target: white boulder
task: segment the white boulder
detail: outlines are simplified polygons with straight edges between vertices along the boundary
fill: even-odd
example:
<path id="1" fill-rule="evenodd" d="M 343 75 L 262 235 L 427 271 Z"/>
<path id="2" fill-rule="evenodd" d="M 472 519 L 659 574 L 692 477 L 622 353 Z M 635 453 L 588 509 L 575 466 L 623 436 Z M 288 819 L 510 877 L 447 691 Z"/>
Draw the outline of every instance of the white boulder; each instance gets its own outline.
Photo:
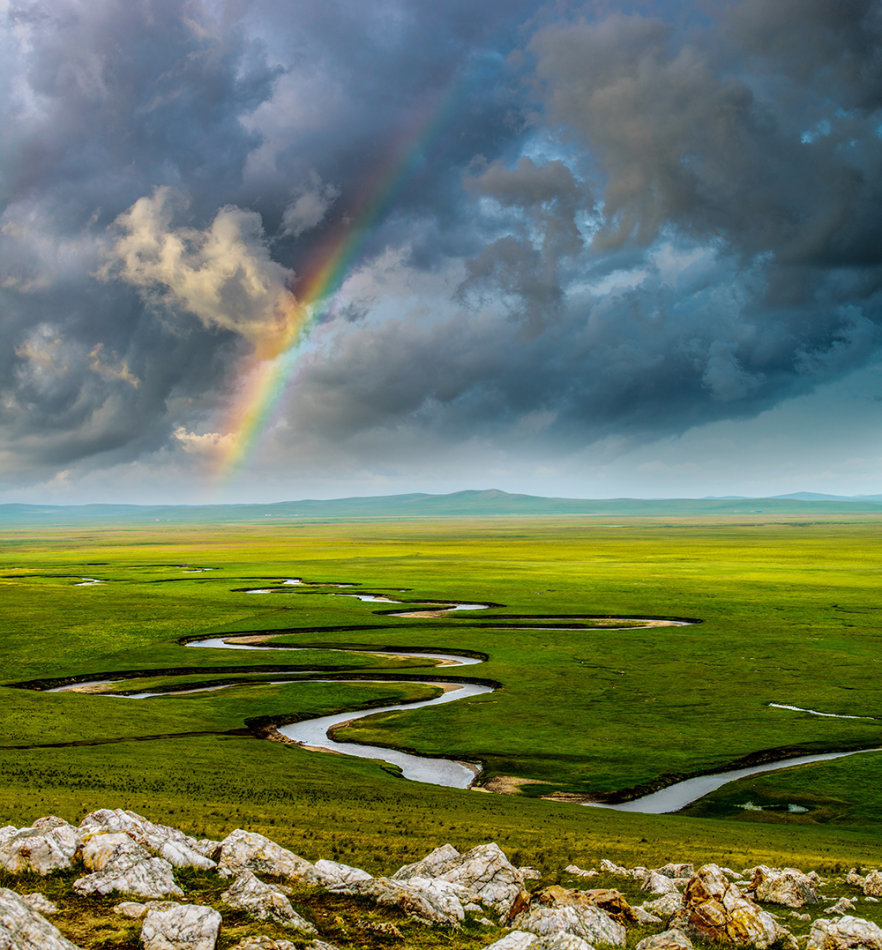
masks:
<path id="1" fill-rule="evenodd" d="M 221 922 L 221 914 L 211 908 L 197 905 L 171 903 L 161 907 L 151 907 L 146 916 L 141 932 L 141 945 L 144 950 L 214 950 Z"/>

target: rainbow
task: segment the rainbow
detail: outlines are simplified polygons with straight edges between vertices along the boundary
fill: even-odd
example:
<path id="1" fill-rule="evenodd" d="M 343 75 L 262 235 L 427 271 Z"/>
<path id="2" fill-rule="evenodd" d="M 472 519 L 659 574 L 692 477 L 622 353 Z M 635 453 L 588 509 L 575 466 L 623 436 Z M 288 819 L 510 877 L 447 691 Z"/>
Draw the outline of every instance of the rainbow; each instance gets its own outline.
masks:
<path id="1" fill-rule="evenodd" d="M 453 110 L 455 84 L 451 84 L 447 90 L 422 111 L 387 152 L 385 159 L 365 182 L 329 241 L 325 242 L 305 269 L 287 318 L 288 332 L 278 356 L 260 359 L 261 345 L 239 373 L 240 391 L 224 427 L 219 472 L 222 477 L 232 475 L 258 448 L 262 437 L 278 419 L 296 383 L 299 360 L 309 333 L 327 310 L 331 298 L 357 263 L 377 219 L 418 167 L 425 151 L 439 136 Z"/>

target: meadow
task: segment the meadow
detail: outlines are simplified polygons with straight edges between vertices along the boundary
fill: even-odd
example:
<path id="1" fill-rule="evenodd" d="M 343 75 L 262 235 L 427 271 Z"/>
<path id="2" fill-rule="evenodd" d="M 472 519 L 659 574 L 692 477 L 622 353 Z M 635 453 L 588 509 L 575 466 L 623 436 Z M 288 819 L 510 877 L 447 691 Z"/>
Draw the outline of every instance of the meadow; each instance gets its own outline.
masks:
<path id="1" fill-rule="evenodd" d="M 310 859 L 330 857 L 385 871 L 448 840 L 461 848 L 494 839 L 518 861 L 552 868 L 608 855 L 626 863 L 713 858 L 736 867 L 762 860 L 819 867 L 882 862 L 882 752 L 754 777 L 725 787 L 677 815 L 647 816 L 574 805 L 578 797 L 621 797 L 744 760 L 882 745 L 879 516 L 849 513 L 817 516 L 665 518 L 525 517 L 311 523 L 15 527 L 4 529 L 0 583 L 3 607 L 0 766 L 0 823 L 20 824 L 52 812 L 74 821 L 92 807 L 127 807 L 201 835 L 222 835 L 237 825 L 264 832 Z M 496 692 L 440 707 L 377 715 L 339 730 L 339 736 L 482 763 L 480 785 L 512 794 L 447 789 L 407 782 L 379 763 L 313 752 L 256 737 L 257 726 L 434 694 L 430 684 L 366 681 L 373 675 L 498 683 Z M 46 693 L 40 687 L 99 678 L 121 679 L 112 691 L 242 681 L 220 691 L 134 700 L 68 692 Z M 335 584 L 419 604 L 452 601 L 490 603 L 488 610 L 429 618 L 392 617 L 398 607 L 340 596 Z M 261 634 L 309 650 L 262 652 L 189 649 L 183 640 L 222 633 Z M 478 666 L 439 669 L 433 662 L 337 652 L 342 647 L 459 652 L 487 658 Z M 693 618 L 692 626 L 607 630 L 587 617 Z M 365 682 L 255 683 L 270 670 L 307 679 L 311 670 Z M 244 590 L 278 585 L 286 577 L 311 582 L 262 595 Z M 576 630 L 514 629 L 552 618 Z M 863 719 L 836 718 L 770 707 L 771 702 Z"/>

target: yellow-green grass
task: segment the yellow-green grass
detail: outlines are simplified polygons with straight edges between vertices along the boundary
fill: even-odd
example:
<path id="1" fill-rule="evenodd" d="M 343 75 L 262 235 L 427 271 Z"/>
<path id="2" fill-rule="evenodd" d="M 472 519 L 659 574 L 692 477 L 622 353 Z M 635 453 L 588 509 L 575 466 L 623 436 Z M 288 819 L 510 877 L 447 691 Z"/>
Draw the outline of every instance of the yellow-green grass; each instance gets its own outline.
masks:
<path id="1" fill-rule="evenodd" d="M 354 674 L 486 679 L 502 685 L 494 694 L 440 707 L 361 720 L 341 734 L 484 763 L 484 781 L 503 775 L 529 779 L 514 797 L 439 789 L 398 780 L 378 764 L 313 753 L 231 733 L 253 718 L 289 719 L 432 693 L 429 686 L 353 684 L 240 685 L 217 692 L 136 700 L 1 688 L 0 820 L 19 824 L 52 810 L 73 819 L 90 807 L 124 805 L 200 833 L 222 834 L 237 824 L 268 832 L 305 853 L 370 864 L 380 856 L 413 857 L 448 838 L 461 847 L 494 837 L 527 860 L 589 861 L 602 852 L 636 860 L 713 856 L 727 863 L 804 858 L 807 865 L 879 860 L 880 756 L 870 754 L 761 779 L 798 785 L 808 812 L 746 811 L 729 801 L 708 818 L 629 815 L 535 799 L 539 794 L 613 792 L 712 769 L 767 750 L 819 750 L 882 745 L 880 721 L 823 718 L 767 708 L 773 701 L 838 713 L 882 717 L 878 577 L 882 562 L 878 519 L 860 516 L 846 522 L 642 521 L 619 526 L 589 519 L 215 527 L 6 533 L 1 567 L 3 681 L 7 683 L 147 670 L 151 677 L 114 687 L 126 691 L 176 682 L 158 671 L 181 670 L 188 685 L 202 685 L 272 667 L 348 670 Z M 235 588 L 269 586 L 285 577 L 360 584 L 359 589 L 420 603 L 456 600 L 504 605 L 425 621 L 387 616 L 399 606 L 332 596 L 333 587 L 296 587 L 266 595 L 246 595 Z M 517 631 L 512 617 L 698 617 L 697 626 L 625 630 Z M 289 631 L 278 642 L 317 647 L 307 651 L 253 652 L 187 649 L 180 638 L 256 631 Z M 458 668 L 335 652 L 333 646 L 459 650 L 488 656 L 482 665 Z M 125 742 L 47 748 L 20 748 L 109 739 Z M 203 574 L 184 574 L 183 564 L 216 568 Z M 81 577 L 101 578 L 103 586 L 75 587 Z"/>

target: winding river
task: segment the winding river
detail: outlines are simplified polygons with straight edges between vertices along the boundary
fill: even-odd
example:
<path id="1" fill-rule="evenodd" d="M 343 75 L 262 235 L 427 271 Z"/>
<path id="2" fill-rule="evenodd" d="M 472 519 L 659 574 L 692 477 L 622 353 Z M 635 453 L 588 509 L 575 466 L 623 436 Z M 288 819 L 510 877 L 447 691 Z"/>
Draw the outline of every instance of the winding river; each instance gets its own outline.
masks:
<path id="1" fill-rule="evenodd" d="M 443 691 L 433 699 L 377 706 L 300 721 L 276 728 L 278 733 L 306 748 L 383 761 L 399 769 L 404 778 L 419 782 L 457 788 L 469 788 L 481 772 L 479 764 L 437 757 L 422 756 L 364 743 L 338 742 L 332 736 L 333 731 L 346 723 L 380 713 L 439 705 L 492 693 L 496 688 L 489 684 L 420 679 L 364 678 L 352 679 L 311 676 L 309 670 L 297 670 L 298 676 L 280 677 L 278 670 L 264 675 L 277 677 L 266 684 L 301 682 L 366 683 L 403 683 L 435 686 Z M 753 775 L 882 749 L 865 749 L 800 756 L 733 770 L 694 777 L 620 804 L 586 802 L 593 807 L 653 814 L 676 812 L 726 784 Z M 187 648 L 288 652 L 320 649 L 335 652 L 390 658 L 432 659 L 438 667 L 458 667 L 482 664 L 481 658 L 456 653 L 356 648 L 299 647 L 267 644 L 273 633 L 236 635 L 230 634 L 186 641 Z M 696 621 L 652 618 L 605 618 L 573 617 L 486 618 L 483 629 L 578 631 L 593 628 L 583 625 L 594 621 L 594 629 L 617 630 L 665 626 L 686 626 Z M 241 684 L 235 682 L 192 689 L 119 693 L 101 691 L 125 681 L 103 679 L 52 687 L 47 692 L 80 691 L 127 699 L 146 699 L 172 695 L 179 696 L 227 689 Z M 446 601 L 422 603 L 418 606 L 385 615 L 400 618 L 436 618 L 462 611 L 475 611 L 498 605 Z M 299 578 L 288 578 L 271 587 L 242 588 L 236 592 L 267 596 L 281 591 L 292 593 L 291 587 L 353 587 L 343 583 L 314 585 Z M 352 597 L 366 603 L 399 604 L 405 603 L 380 593 L 309 591 L 334 596 Z M 785 704 L 769 703 L 768 707 L 835 718 L 873 718 L 826 713 Z M 627 627 L 595 626 L 599 619 L 628 623 Z M 531 620 L 530 624 L 512 625 L 509 619 Z M 282 631 L 275 636 L 290 635 L 290 631 Z"/>

